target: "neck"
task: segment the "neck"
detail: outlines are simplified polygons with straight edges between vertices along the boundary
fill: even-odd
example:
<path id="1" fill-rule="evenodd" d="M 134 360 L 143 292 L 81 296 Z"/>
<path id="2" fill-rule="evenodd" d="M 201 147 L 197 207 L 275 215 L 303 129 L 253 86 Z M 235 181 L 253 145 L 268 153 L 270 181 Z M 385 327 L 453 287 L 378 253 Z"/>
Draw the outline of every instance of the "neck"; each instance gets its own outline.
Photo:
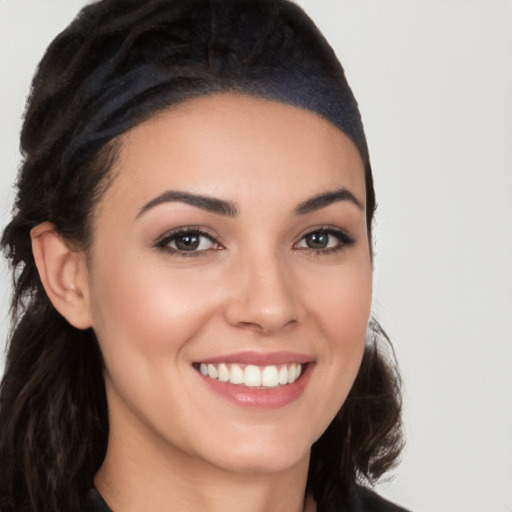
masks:
<path id="1" fill-rule="evenodd" d="M 126 463 L 126 459 L 120 464 L 115 462 L 115 457 L 108 457 L 96 477 L 96 486 L 114 512 L 140 512 L 146 510 L 190 512 L 200 510 L 207 512 L 238 512 L 242 509 L 246 512 L 263 512 L 278 510 L 284 512 L 302 512 L 306 509 L 304 499 L 307 472 L 301 467 L 275 474 L 243 473 L 239 474 L 212 467 L 195 465 L 195 471 L 191 471 L 191 467 L 181 467 L 179 472 L 168 467 L 163 471 L 158 470 L 158 466 L 153 466 L 151 471 L 145 471 L 145 467 Z"/>

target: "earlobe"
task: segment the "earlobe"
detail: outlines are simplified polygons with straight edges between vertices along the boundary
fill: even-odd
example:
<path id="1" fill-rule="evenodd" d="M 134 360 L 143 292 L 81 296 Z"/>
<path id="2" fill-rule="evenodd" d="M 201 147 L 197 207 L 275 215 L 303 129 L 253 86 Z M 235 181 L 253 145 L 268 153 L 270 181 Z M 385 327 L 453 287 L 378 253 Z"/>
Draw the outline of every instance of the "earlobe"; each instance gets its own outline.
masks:
<path id="1" fill-rule="evenodd" d="M 59 313 L 67 319 L 70 324 L 79 329 L 86 329 L 91 327 L 91 319 L 89 299 L 86 258 L 83 252 L 73 250 L 63 237 L 55 230 L 55 226 L 48 221 L 37 226 L 31 230 L 32 248 L 35 261 L 41 281 L 50 300 Z"/>

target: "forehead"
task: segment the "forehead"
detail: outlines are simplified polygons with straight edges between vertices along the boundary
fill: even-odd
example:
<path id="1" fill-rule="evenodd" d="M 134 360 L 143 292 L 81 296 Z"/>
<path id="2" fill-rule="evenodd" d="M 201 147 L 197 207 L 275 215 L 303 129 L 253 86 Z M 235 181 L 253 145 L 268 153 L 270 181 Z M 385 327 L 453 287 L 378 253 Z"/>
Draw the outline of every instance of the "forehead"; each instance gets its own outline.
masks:
<path id="1" fill-rule="evenodd" d="M 285 193 L 287 199 L 298 201 L 317 192 L 347 186 L 363 204 L 365 198 L 364 169 L 360 155 L 353 142 L 336 127 L 315 113 L 277 102 L 245 95 L 227 93 L 190 100 L 161 112 L 131 130 L 121 138 L 121 145 L 116 167 L 116 177 L 104 200 L 119 198 L 126 207 L 140 208 L 142 204 L 169 188 L 219 197 L 235 201 L 257 195 L 282 201 Z"/>

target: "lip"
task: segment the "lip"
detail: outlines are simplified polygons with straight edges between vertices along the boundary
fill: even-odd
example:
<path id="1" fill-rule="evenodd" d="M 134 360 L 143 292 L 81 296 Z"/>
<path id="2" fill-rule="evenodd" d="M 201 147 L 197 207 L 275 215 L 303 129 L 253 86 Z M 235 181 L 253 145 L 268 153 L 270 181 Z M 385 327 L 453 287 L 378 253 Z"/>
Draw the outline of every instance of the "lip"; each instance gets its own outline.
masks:
<path id="1" fill-rule="evenodd" d="M 245 352 L 240 352 L 213 357 L 198 361 L 196 363 L 215 364 L 223 363 L 261 366 L 280 365 L 290 363 L 297 363 L 304 364 L 313 362 L 314 358 L 305 354 L 293 352 L 285 351 L 264 353 L 252 351 L 243 351 Z"/>
<path id="2" fill-rule="evenodd" d="M 212 392 L 235 405 L 248 408 L 273 409 L 284 407 L 299 399 L 307 386 L 315 366 L 313 359 L 307 355 L 290 352 L 264 353 L 248 352 L 244 352 L 205 359 L 200 362 L 215 364 L 226 363 L 250 364 L 261 366 L 285 364 L 294 362 L 303 364 L 303 370 L 299 378 L 293 383 L 270 389 L 260 388 L 253 388 L 220 381 L 203 375 L 196 370 L 197 375 Z"/>

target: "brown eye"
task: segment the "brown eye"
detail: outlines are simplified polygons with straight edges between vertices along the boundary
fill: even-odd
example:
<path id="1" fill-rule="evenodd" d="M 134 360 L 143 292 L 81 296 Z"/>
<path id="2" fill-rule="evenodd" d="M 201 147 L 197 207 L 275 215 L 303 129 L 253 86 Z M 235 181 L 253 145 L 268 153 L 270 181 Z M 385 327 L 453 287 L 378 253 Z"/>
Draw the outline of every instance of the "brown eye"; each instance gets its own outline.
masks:
<path id="1" fill-rule="evenodd" d="M 306 235 L 305 240 L 307 246 L 312 249 L 324 249 L 329 246 L 330 236 L 327 232 L 314 232 Z"/>
<path id="2" fill-rule="evenodd" d="M 204 253 L 212 249 L 217 249 L 221 248 L 217 242 L 208 234 L 201 231 L 181 230 L 174 233 L 172 233 L 160 240 L 156 245 L 157 248 L 165 250 L 171 253 L 180 253 L 184 255 L 188 254 L 191 255 L 195 253 L 199 254 Z"/>
<path id="3" fill-rule="evenodd" d="M 344 231 L 340 229 L 328 228 L 312 231 L 303 236 L 299 242 L 295 244 L 294 248 L 315 251 L 319 253 L 324 253 L 335 252 L 351 245 L 355 242 L 355 239 L 353 238 Z"/>
<path id="4" fill-rule="evenodd" d="M 201 241 L 201 237 L 196 234 L 186 234 L 175 238 L 174 243 L 176 249 L 184 251 L 192 251 L 197 250 L 200 246 Z"/>

